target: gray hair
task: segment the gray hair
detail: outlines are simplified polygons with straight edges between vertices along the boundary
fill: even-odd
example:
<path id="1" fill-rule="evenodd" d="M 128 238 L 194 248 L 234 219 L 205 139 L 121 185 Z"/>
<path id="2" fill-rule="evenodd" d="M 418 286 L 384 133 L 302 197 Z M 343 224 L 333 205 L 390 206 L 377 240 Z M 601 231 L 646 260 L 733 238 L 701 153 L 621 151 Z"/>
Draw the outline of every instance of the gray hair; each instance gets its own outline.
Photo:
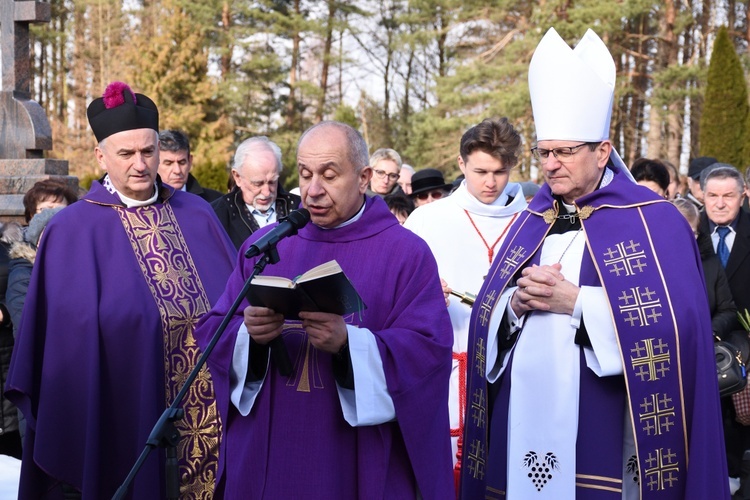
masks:
<path id="1" fill-rule="evenodd" d="M 257 136 L 244 140 L 238 147 L 234 156 L 231 168 L 239 173 L 244 163 L 247 156 L 253 151 L 265 149 L 273 153 L 276 159 L 278 172 L 280 173 L 282 169 L 281 150 L 279 146 L 265 136 Z"/>
<path id="2" fill-rule="evenodd" d="M 404 164 L 401 165 L 401 168 L 406 170 L 413 174 L 416 172 L 414 168 L 410 165 L 404 163 Z"/>
<path id="3" fill-rule="evenodd" d="M 740 193 L 744 190 L 745 183 L 744 182 L 743 176 L 734 166 L 723 163 L 716 163 L 704 169 L 700 177 L 700 186 L 703 191 L 705 190 L 707 182 L 711 179 L 727 179 L 727 178 L 736 180 Z"/>
<path id="4" fill-rule="evenodd" d="M 388 148 L 380 148 L 371 155 L 369 159 L 369 165 L 373 167 L 379 162 L 383 160 L 389 160 L 395 162 L 400 169 L 403 165 L 402 160 L 398 152 L 392 149 Z"/>
<path id="5" fill-rule="evenodd" d="M 97 147 L 102 150 L 106 149 L 108 143 L 107 139 L 112 136 L 111 135 L 107 137 L 98 142 Z M 154 134 L 155 145 L 157 146 L 157 150 L 159 149 L 158 145 L 159 139 L 159 132 L 155 130 L 152 129 L 152 130 Z"/>
<path id="6" fill-rule="evenodd" d="M 691 225 L 697 223 L 700 217 L 700 214 L 696 206 L 686 198 L 675 198 L 672 202 L 675 206 Z"/>
<path id="7" fill-rule="evenodd" d="M 323 121 L 307 129 L 301 136 L 297 144 L 297 150 L 299 150 L 299 146 L 307 135 L 316 128 L 323 127 L 332 127 L 339 130 L 345 134 L 347 146 L 347 158 L 354 167 L 356 173 L 361 172 L 368 164 L 369 151 L 366 142 L 360 133 L 352 127 L 346 124 L 335 121 Z"/>

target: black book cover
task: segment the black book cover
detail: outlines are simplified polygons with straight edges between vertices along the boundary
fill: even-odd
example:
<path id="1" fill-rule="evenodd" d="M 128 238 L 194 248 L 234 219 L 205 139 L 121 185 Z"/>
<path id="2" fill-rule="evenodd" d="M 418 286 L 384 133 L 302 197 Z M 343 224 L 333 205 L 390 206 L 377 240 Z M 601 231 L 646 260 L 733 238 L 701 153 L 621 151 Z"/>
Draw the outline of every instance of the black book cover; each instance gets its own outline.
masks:
<path id="1" fill-rule="evenodd" d="M 299 311 L 319 311 L 343 315 L 361 311 L 367 308 L 358 293 L 335 260 L 333 260 L 314 268 L 294 280 L 276 276 L 257 276 L 251 284 L 247 297 L 251 305 L 267 307 L 283 315 L 288 319 L 299 319 Z"/>

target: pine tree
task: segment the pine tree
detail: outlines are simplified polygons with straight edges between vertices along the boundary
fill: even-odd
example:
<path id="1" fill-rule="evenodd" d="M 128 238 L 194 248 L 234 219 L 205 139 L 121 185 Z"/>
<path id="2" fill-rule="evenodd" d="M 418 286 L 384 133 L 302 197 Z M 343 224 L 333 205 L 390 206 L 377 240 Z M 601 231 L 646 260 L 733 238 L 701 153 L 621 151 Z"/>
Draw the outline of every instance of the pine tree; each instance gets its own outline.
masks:
<path id="1" fill-rule="evenodd" d="M 134 39 L 134 44 L 139 50 L 133 52 L 133 70 L 130 80 L 135 88 L 152 98 L 159 108 L 161 129 L 180 129 L 188 135 L 195 160 L 196 176 L 205 163 L 207 169 L 216 163 L 227 163 L 233 138 L 228 119 L 220 112 L 222 101 L 218 91 L 218 82 L 208 74 L 209 51 L 207 34 L 212 31 L 211 9 L 218 9 L 213 0 L 157 0 L 147 3 L 140 13 L 140 29 Z M 169 20 L 169 22 L 154 22 L 154 20 Z"/>
<path id="2" fill-rule="evenodd" d="M 745 77 L 733 43 L 725 27 L 718 31 L 714 44 L 709 66 L 703 109 L 700 124 L 700 155 L 705 156 L 712 156 L 723 162 L 742 168 L 745 131 L 749 107 Z"/>

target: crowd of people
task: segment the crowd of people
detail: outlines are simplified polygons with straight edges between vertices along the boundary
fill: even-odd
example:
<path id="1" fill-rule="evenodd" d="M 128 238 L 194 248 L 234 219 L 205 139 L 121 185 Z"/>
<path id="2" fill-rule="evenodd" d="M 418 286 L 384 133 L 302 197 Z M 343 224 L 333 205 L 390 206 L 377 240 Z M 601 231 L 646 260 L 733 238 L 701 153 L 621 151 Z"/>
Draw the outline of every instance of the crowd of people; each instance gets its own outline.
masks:
<path id="1" fill-rule="evenodd" d="M 0 363 L 5 392 L 0 400 L 0 453 L 23 459 L 18 498 L 112 498 L 145 447 L 154 447 L 128 485 L 127 498 L 182 498 L 665 499 L 750 498 L 750 391 L 719 398 L 713 340 L 728 341 L 746 362 L 750 357 L 750 342 L 736 315 L 750 308 L 750 216 L 744 203 L 750 182 L 736 167 L 706 156 L 692 159 L 685 179 L 668 160 L 641 158 L 626 167 L 609 138 L 616 66 L 604 42 L 590 29 L 573 49 L 551 28 L 536 48 L 529 67 L 529 88 L 537 140 L 531 151 L 544 177 L 540 183 L 510 181 L 524 145 L 509 119 L 488 118 L 468 128 L 456 146 L 458 177 L 450 183 L 439 168 L 413 168 L 392 148 L 370 149 L 357 129 L 335 121 L 319 122 L 300 135 L 295 156 L 300 188 L 287 192 L 281 184 L 282 149 L 266 136 L 250 137 L 237 146 L 231 165 L 231 188 L 224 193 L 201 186 L 193 174 L 189 138 L 180 130 L 160 130 L 157 104 L 116 81 L 88 106 L 87 116 L 98 145 L 93 153 L 104 173 L 80 199 L 74 187 L 53 178 L 37 183 L 24 197 L 25 225 L 8 224 L 0 229 Z M 334 260 L 360 296 L 356 312 L 342 315 L 310 303 L 295 318 L 247 300 L 247 286 L 258 271 L 291 280 Z M 212 351 L 173 421 L 177 437 L 153 440 L 152 429 L 208 349 Z M 290 234 L 273 233 L 295 212 L 306 220 Z M 258 241 L 271 241 L 272 248 L 250 253 Z"/>

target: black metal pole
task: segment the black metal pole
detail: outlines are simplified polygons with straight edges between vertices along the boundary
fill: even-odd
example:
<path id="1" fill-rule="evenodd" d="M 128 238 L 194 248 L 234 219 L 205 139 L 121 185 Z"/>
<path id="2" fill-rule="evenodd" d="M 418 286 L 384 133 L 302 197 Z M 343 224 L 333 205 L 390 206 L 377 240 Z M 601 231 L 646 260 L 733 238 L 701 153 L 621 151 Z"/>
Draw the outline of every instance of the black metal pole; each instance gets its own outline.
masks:
<path id="1" fill-rule="evenodd" d="M 269 263 L 274 264 L 280 260 L 276 248 L 272 247 L 258 260 L 251 274 L 220 324 L 195 366 L 189 374 L 185 382 L 172 403 L 160 417 L 150 434 L 145 447 L 124 481 L 113 496 L 113 500 L 122 500 L 126 494 L 141 467 L 152 450 L 157 447 L 167 448 L 167 467 L 176 465 L 176 452 L 174 448 L 179 441 L 179 433 L 174 426 L 174 422 L 181 419 L 184 412 L 179 406 L 185 397 L 191 385 L 198 375 L 212 351 L 248 292 L 252 281 Z M 165 473 L 167 480 L 167 498 L 179 498 L 179 471 L 170 471 L 168 467 Z M 169 491 L 174 488 L 174 480 L 176 476 L 177 482 L 177 493 L 174 497 L 168 496 L 174 493 Z"/>

